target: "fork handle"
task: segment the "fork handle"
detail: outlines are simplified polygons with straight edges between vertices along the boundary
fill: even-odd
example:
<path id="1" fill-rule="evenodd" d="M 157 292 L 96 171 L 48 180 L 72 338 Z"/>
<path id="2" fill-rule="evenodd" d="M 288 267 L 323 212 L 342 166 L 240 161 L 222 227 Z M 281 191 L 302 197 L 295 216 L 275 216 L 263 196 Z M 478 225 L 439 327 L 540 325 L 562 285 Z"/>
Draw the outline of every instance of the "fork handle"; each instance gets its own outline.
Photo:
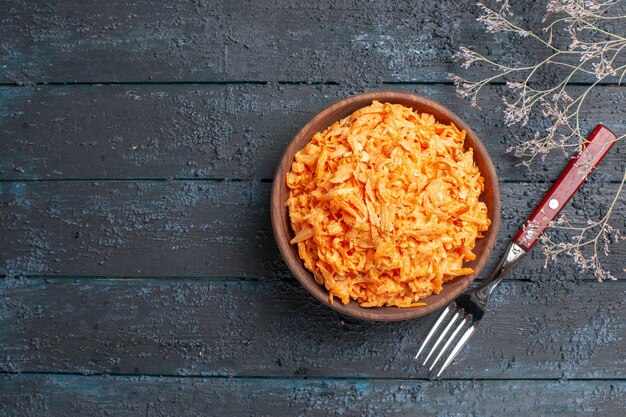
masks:
<path id="1" fill-rule="evenodd" d="M 581 186 L 594 168 L 598 165 L 617 139 L 616 135 L 599 123 L 587 139 L 579 154 L 572 159 L 532 214 L 524 224 L 512 241 L 527 252 L 532 248 L 546 228 L 556 217 L 571 198 Z"/>

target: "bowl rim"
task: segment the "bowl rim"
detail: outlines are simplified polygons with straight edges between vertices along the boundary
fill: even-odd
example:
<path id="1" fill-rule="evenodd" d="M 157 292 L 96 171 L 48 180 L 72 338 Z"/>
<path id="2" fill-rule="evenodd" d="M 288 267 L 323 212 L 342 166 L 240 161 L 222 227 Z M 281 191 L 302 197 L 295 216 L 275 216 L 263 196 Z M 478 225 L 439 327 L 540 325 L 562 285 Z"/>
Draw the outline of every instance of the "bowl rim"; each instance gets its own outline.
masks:
<path id="1" fill-rule="evenodd" d="M 379 90 L 347 96 L 333 103 L 323 109 L 308 121 L 293 137 L 283 152 L 277 167 L 272 184 L 270 206 L 272 228 L 278 248 L 290 271 L 307 291 L 322 303 L 342 313 L 355 318 L 372 321 L 397 321 L 415 318 L 428 314 L 441 308 L 457 297 L 473 282 L 483 269 L 493 250 L 499 229 L 501 200 L 498 177 L 490 155 L 479 137 L 458 115 L 439 103 L 417 94 L 388 90 Z M 310 141 L 310 137 L 299 145 L 304 135 L 311 136 L 307 132 L 311 131 L 311 126 L 326 120 L 328 125 L 348 115 L 335 118 L 332 117 L 351 104 L 362 103 L 358 108 L 369 105 L 374 100 L 393 103 L 400 101 L 415 103 L 422 107 L 430 108 L 444 114 L 459 128 L 466 131 L 466 137 L 471 137 L 474 151 L 482 156 L 488 172 L 481 172 L 483 176 L 488 175 L 491 179 L 493 198 L 493 207 L 492 220 L 485 250 L 474 269 L 474 273 L 455 278 L 444 285 L 457 283 L 455 289 L 447 296 L 425 306 L 408 308 L 386 307 L 359 308 L 355 311 L 347 307 L 353 303 L 358 304 L 354 299 L 345 305 L 338 301 L 330 303 L 326 288 L 316 282 L 311 272 L 305 268 L 299 256 L 294 255 L 287 233 L 282 233 L 281 222 L 287 217 L 287 230 L 291 230 L 291 224 L 288 220 L 288 212 L 284 202 L 280 200 L 281 189 L 287 189 L 285 181 L 286 167 L 291 167 L 294 155 Z M 380 315 L 380 309 L 392 309 L 396 311 Z M 322 288 L 323 294 L 315 289 Z"/>

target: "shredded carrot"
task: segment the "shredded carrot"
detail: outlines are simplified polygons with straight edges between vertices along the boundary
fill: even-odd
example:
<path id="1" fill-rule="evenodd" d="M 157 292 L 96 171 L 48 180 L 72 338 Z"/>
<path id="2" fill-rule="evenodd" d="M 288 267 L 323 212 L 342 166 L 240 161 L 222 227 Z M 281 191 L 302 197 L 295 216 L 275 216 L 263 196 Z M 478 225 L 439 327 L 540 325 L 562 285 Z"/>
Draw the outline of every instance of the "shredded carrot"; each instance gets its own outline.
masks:
<path id="1" fill-rule="evenodd" d="M 405 106 L 374 101 L 371 105 L 360 109 L 321 132 L 316 133 L 308 144 L 296 154 L 286 181 L 291 193 L 286 203 L 295 235 L 290 243 L 297 244 L 300 257 L 319 283 L 328 290 L 330 302 L 337 296 L 345 305 L 353 298 L 363 307 L 393 306 L 408 307 L 425 305 L 420 300 L 441 290 L 444 283 L 458 276 L 471 274 L 474 270 L 463 266 L 463 262 L 475 259 L 473 250 L 476 241 L 490 225 L 486 205 L 478 199 L 484 189 L 484 179 L 474 162 L 472 149 L 463 149 L 465 133 L 454 126 L 440 123 L 430 114 L 416 112 Z"/>

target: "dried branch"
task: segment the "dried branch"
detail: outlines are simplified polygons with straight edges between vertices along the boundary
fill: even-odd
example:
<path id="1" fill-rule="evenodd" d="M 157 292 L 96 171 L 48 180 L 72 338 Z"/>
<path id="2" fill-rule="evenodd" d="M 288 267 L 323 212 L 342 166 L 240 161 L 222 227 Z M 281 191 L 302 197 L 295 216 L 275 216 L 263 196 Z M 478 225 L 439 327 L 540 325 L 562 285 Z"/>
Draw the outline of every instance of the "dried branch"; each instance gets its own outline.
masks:
<path id="1" fill-rule="evenodd" d="M 459 97 L 469 99 L 472 106 L 477 106 L 479 94 L 483 87 L 495 81 L 505 81 L 512 98 L 503 97 L 504 107 L 504 120 L 507 125 L 519 124 L 525 127 L 533 115 L 539 115 L 552 121 L 544 131 L 536 131 L 532 139 L 522 141 L 510 147 L 509 151 L 522 160 L 521 164 L 529 168 L 539 158 L 543 161 L 550 152 L 559 150 L 568 155 L 581 149 L 586 140 L 586 133 L 581 125 L 581 112 L 591 91 L 609 78 L 619 77 L 618 84 L 622 83 L 626 74 L 626 34 L 617 32 L 610 27 L 626 28 L 626 24 L 620 24 L 626 17 L 618 11 L 621 0 L 596 1 L 592 0 L 549 0 L 543 22 L 545 26 L 539 33 L 515 24 L 508 0 L 497 0 L 501 7 L 497 10 L 478 2 L 482 14 L 476 19 L 483 24 L 488 33 L 504 32 L 518 35 L 526 42 L 544 47 L 550 53 L 547 57 L 531 65 L 506 65 L 498 62 L 497 58 L 487 56 L 463 46 L 453 57 L 465 70 L 479 63 L 494 71 L 494 75 L 476 81 L 472 81 L 454 74 L 450 74 Z M 592 271 L 599 280 L 615 278 L 601 265 L 599 253 L 609 254 L 610 243 L 615 242 L 621 238 L 620 231 L 608 223 L 624 184 L 623 180 L 612 204 L 603 218 L 597 221 L 590 220 L 586 226 L 573 225 L 564 217 L 552 224 L 552 228 L 570 232 L 571 237 L 568 242 L 556 242 L 547 234 L 542 239 L 545 259 L 555 261 L 560 254 L 572 255 L 576 263 L 583 271 Z M 548 87 L 534 85 L 534 79 L 539 73 L 551 68 L 562 70 L 565 75 Z M 581 74 L 595 77 L 595 82 L 579 94 L 572 94 L 571 81 Z M 570 43 L 564 48 L 555 43 L 556 33 L 567 34 Z M 592 254 L 588 256 L 584 255 L 586 248 L 591 248 Z M 625 133 L 616 140 L 625 138 Z"/>

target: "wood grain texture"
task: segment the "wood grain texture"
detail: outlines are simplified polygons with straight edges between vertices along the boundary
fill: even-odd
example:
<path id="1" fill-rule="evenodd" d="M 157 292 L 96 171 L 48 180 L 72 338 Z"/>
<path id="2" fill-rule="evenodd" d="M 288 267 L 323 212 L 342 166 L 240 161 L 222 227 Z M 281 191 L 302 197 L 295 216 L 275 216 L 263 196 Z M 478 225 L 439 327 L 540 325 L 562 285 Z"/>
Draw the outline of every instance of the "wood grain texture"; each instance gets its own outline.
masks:
<path id="1" fill-rule="evenodd" d="M 300 128 L 324 107 L 353 93 L 355 89 L 338 86 L 286 85 L 145 85 L 0 88 L 0 179 L 117 179 L 186 178 L 271 179 L 284 149 Z M 551 155 L 552 163 L 535 165 L 533 172 L 517 165 L 521 162 L 505 150 L 545 126 L 545 120 L 533 119 L 527 128 L 507 127 L 502 122 L 502 86 L 485 87 L 481 109 L 472 108 L 456 96 L 451 85 L 393 85 L 391 89 L 419 94 L 439 102 L 459 115 L 481 137 L 495 164 L 501 181 L 555 181 L 568 159 L 557 152 Z M 587 108 L 582 112 L 581 123 L 588 131 L 602 121 L 618 135 L 626 133 L 625 87 L 599 87 L 589 94 Z M 607 156 L 599 171 L 605 180 L 620 181 L 625 167 L 623 143 L 618 143 Z M 584 91 L 581 85 L 571 94 Z"/>
<path id="2" fill-rule="evenodd" d="M 303 286 L 322 303 L 341 312 L 360 319 L 386 321 L 401 320 L 418 317 L 440 309 L 461 294 L 476 278 L 489 259 L 497 237 L 500 223 L 500 188 L 495 169 L 485 147 L 474 131 L 461 119 L 448 109 L 433 101 L 417 95 L 390 91 L 354 95 L 331 105 L 320 112 L 298 132 L 286 149 L 279 163 L 272 185 L 270 206 L 273 231 L 279 251 L 290 270 Z M 487 214 L 491 225 L 473 249 L 476 259 L 464 265 L 475 270 L 472 274 L 460 277 L 445 285 L 439 294 L 433 294 L 422 300 L 428 305 L 416 308 L 406 308 L 386 307 L 363 309 L 352 299 L 348 304 L 329 302 L 328 291 L 317 282 L 313 274 L 305 268 L 298 252 L 297 246 L 290 243 L 294 236 L 289 217 L 289 213 L 285 205 L 290 193 L 285 180 L 297 152 L 304 148 L 314 135 L 337 121 L 347 118 L 357 110 L 370 105 L 374 100 L 402 105 L 411 108 L 416 112 L 432 114 L 440 123 L 452 124 L 467 133 L 465 140 L 465 149 L 472 149 L 474 162 L 482 174 L 484 181 L 484 190 L 479 200 L 487 206 Z"/>
<path id="3" fill-rule="evenodd" d="M 427 374 L 413 359 L 419 344 L 436 318 L 436 313 L 415 320 L 381 323 L 351 319 L 325 306 L 309 295 L 295 280 L 268 276 L 258 280 L 210 280 L 148 279 L 144 280 L 78 279 L 0 279 L 0 372 L 54 372 L 168 375 L 307 377 L 346 377 L 423 378 Z M 502 283 L 495 293 L 480 329 L 446 374 L 446 378 L 622 378 L 626 378 L 626 321 L 626 281 L 600 283 L 553 276 L 533 277 L 531 281 L 509 281 Z"/>
<path id="4" fill-rule="evenodd" d="M 83 181 L 37 182 L 0 182 L 0 247 L 4 248 L 0 260 L 0 274 L 15 276 L 21 275 L 139 277 L 263 277 L 274 274 L 289 275 L 278 253 L 271 228 L 269 209 L 270 183 L 235 181 L 109 181 L 103 182 Z M 548 188 L 548 184 L 504 183 L 502 187 L 502 221 L 497 244 L 486 270 L 492 268 L 507 244 Z M 573 221 L 584 222 L 586 218 L 601 219 L 619 184 L 606 184 L 596 172 L 564 211 Z M 512 278 L 544 277 L 581 275 L 566 258 L 544 270 L 544 259 L 539 251 L 534 251 L 512 273 Z M 614 254 L 605 259 L 609 268 L 620 278 L 623 266 L 621 254 L 626 253 L 626 240 L 613 245 Z M 617 226 L 626 222 L 626 206 L 622 195 L 611 217 Z M 590 274 L 583 274 L 584 278 L 593 279 Z"/>
<path id="5" fill-rule="evenodd" d="M 150 417 L 180 415 L 199 416 L 266 416 L 289 415 L 324 417 L 331 415 L 388 416 L 404 416 L 408 415 L 469 417 L 479 415 L 484 417 L 508 415 L 523 417 L 548 416 L 578 416 L 611 417 L 625 414 L 626 383 L 622 381 L 447 381 L 440 382 L 385 380 L 365 381 L 361 380 L 277 379 L 227 379 L 100 377 L 0 375 L 0 415 L 46 415 L 51 417 L 82 416 L 143 416 Z"/>
<path id="6" fill-rule="evenodd" d="M 551 52 L 530 41 L 524 48 L 518 48 L 520 37 L 488 34 L 476 20 L 478 9 L 473 2 L 437 1 L 361 2 L 325 0 L 313 3 L 290 0 L 268 1 L 190 1 L 180 0 L 157 4 L 147 0 L 85 3 L 78 7 L 63 2 L 42 4 L 21 0 L 2 0 L 3 14 L 0 27 L 0 59 L 3 65 L 1 81 L 22 84 L 41 82 L 90 82 L 253 81 L 337 82 L 349 85 L 371 85 L 386 81 L 442 82 L 448 80 L 447 73 L 460 67 L 451 62 L 451 56 L 461 44 L 478 48 L 484 52 L 505 57 L 505 63 L 527 64 L 546 57 Z M 529 0 L 513 5 L 519 13 L 517 20 L 521 26 L 540 28 L 543 11 Z M 478 67 L 468 72 L 474 76 L 485 75 L 485 69 Z M 532 7 L 537 13 L 526 13 Z"/>

